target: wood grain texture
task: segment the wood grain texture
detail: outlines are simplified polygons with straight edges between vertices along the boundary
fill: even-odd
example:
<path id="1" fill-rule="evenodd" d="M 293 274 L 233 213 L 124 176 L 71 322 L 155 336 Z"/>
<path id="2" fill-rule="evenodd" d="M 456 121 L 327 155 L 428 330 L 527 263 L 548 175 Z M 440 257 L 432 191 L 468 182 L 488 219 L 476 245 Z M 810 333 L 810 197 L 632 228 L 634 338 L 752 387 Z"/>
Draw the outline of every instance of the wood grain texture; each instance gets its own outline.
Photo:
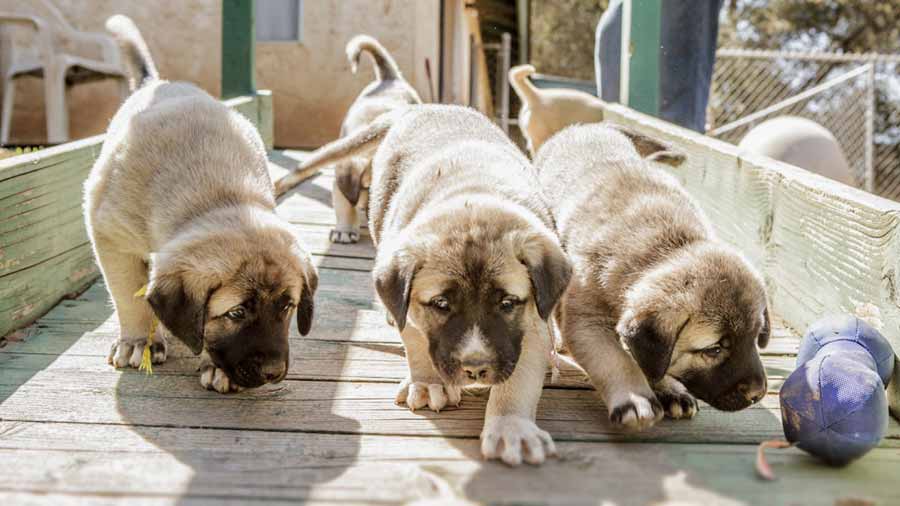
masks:
<path id="1" fill-rule="evenodd" d="M 746 445 L 559 443 L 560 457 L 540 467 L 516 469 L 478 460 L 477 440 L 370 435 L 295 434 L 269 431 L 203 430 L 160 427 L 125 427 L 114 425 L 46 424 L 3 422 L 0 431 L 5 433 L 0 459 L 11 464 L 0 477 L 0 499 L 14 497 L 36 504 L 181 504 L 252 504 L 259 500 L 269 504 L 397 504 L 430 497 L 440 504 L 461 496 L 488 504 L 642 505 L 666 503 L 709 505 L 760 504 L 834 504 L 834 497 L 870 498 L 886 506 L 900 499 L 897 487 L 886 487 L 900 458 L 894 450 L 876 449 L 868 458 L 842 471 L 824 470 L 796 449 L 770 455 L 770 461 L 782 479 L 767 485 L 755 480 L 747 463 L 753 460 L 753 448 Z M 122 470 L 147 469 L 153 472 L 128 474 L 129 479 L 122 479 Z M 42 494 L 52 482 L 53 494 Z M 443 498 L 435 483 L 444 487 Z M 31 465 L 41 458 L 43 466 Z"/>

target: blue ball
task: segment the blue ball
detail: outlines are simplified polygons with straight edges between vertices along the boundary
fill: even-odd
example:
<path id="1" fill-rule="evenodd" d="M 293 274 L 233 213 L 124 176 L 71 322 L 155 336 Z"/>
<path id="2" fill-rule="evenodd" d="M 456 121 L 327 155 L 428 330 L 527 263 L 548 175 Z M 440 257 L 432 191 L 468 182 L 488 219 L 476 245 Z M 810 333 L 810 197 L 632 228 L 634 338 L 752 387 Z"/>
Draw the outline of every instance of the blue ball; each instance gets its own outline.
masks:
<path id="1" fill-rule="evenodd" d="M 847 315 L 837 315 L 824 318 L 811 325 L 801 343 L 797 357 L 797 368 L 810 359 L 824 346 L 839 341 L 853 342 L 866 349 L 872 357 L 883 383 L 887 385 L 890 380 L 894 364 L 894 355 L 891 345 L 879 332 L 864 321 L 856 317 Z"/>
<path id="2" fill-rule="evenodd" d="M 880 334 L 860 320 L 853 318 L 831 318 L 813 325 L 801 344 L 797 368 L 782 385 L 780 396 L 783 428 L 789 442 L 832 465 L 843 465 L 863 455 L 877 445 L 886 433 L 888 424 L 888 406 L 883 378 L 883 347 L 881 341 L 886 342 Z M 893 366 L 892 351 L 889 355 Z"/>

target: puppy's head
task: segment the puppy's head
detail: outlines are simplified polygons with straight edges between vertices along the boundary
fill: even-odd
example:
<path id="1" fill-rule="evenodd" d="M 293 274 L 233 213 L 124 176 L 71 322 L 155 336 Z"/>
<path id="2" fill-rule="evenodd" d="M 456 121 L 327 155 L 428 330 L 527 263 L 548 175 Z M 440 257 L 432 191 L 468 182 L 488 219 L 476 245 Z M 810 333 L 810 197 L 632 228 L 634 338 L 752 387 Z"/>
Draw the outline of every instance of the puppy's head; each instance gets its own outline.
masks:
<path id="1" fill-rule="evenodd" d="M 552 234 L 542 225 L 537 225 L 517 214 L 498 209 L 488 209 L 471 206 L 433 220 L 400 238 L 394 247 L 380 248 L 374 276 L 377 292 L 399 328 L 412 325 L 427 337 L 429 355 L 445 382 L 462 385 L 471 383 L 494 384 L 507 380 L 516 368 L 526 333 L 539 331 L 569 283 L 572 267 Z"/>
<path id="2" fill-rule="evenodd" d="M 680 380 L 691 393 L 718 409 L 732 411 L 743 409 L 760 400 L 766 393 L 766 375 L 756 347 L 765 347 L 769 339 L 770 325 L 764 286 L 759 276 L 741 256 L 720 245 L 705 244 L 687 248 L 645 275 L 629 290 L 617 329 L 650 382 L 659 381 L 666 373 Z"/>
<path id="3" fill-rule="evenodd" d="M 221 231 L 216 233 L 199 233 L 197 237 L 182 240 L 154 256 L 147 299 L 157 317 L 173 335 L 181 340 L 197 355 L 205 349 L 216 366 L 225 371 L 231 381 L 243 387 L 251 388 L 282 380 L 288 372 L 289 356 L 288 336 L 291 318 L 296 310 L 297 327 L 303 336 L 309 332 L 313 317 L 313 296 L 317 286 L 317 274 L 308 257 L 290 232 L 276 227 L 267 227 L 256 230 Z"/>

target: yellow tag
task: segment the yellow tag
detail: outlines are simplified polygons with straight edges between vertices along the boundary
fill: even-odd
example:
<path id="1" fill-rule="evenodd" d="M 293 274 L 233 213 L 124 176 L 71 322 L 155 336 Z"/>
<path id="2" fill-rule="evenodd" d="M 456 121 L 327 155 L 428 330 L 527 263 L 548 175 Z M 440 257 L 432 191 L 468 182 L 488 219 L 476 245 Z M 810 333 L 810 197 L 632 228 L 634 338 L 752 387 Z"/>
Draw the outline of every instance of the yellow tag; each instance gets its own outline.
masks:
<path id="1" fill-rule="evenodd" d="M 149 375 L 153 375 L 152 368 L 151 346 L 156 329 L 157 323 L 155 316 L 151 315 L 151 321 L 146 345 L 143 351 L 141 362 L 139 366 L 139 371 L 144 371 Z M 146 284 L 136 292 L 133 297 L 137 298 L 146 296 L 147 286 Z"/>

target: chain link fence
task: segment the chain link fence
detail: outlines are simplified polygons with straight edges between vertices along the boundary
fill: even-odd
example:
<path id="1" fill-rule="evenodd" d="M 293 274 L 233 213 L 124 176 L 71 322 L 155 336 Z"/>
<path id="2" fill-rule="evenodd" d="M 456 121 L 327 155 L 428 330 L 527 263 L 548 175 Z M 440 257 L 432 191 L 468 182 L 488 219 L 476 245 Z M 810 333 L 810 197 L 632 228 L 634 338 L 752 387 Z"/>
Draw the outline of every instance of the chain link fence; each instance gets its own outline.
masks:
<path id="1" fill-rule="evenodd" d="M 722 49 L 718 51 L 709 104 L 707 134 L 737 144 L 753 126 L 767 119 L 782 115 L 800 116 L 820 123 L 835 135 L 853 169 L 857 186 L 887 198 L 900 200 L 900 77 L 898 71 L 899 55 L 809 53 Z"/>

